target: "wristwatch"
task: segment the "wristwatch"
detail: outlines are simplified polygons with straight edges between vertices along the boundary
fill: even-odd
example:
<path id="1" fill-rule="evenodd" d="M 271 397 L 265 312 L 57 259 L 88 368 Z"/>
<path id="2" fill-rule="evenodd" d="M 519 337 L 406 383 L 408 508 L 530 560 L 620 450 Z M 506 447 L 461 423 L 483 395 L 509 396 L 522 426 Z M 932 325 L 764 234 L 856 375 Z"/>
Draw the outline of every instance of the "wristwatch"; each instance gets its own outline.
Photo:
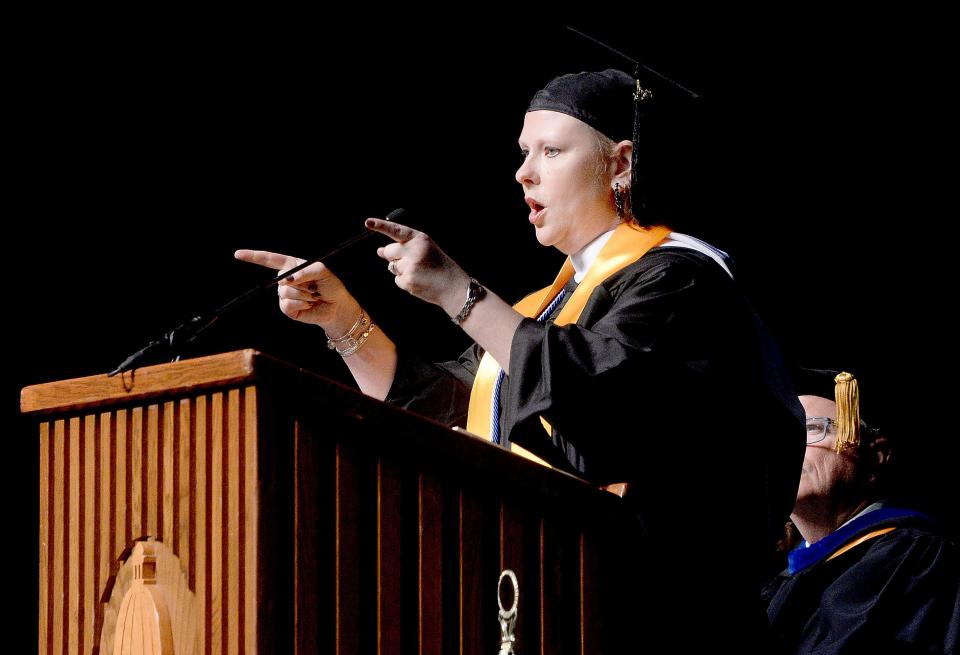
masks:
<path id="1" fill-rule="evenodd" d="M 467 297 L 462 307 L 457 315 L 452 317 L 452 321 L 459 326 L 466 318 L 476 303 L 485 296 L 486 290 L 476 279 L 470 278 Z"/>

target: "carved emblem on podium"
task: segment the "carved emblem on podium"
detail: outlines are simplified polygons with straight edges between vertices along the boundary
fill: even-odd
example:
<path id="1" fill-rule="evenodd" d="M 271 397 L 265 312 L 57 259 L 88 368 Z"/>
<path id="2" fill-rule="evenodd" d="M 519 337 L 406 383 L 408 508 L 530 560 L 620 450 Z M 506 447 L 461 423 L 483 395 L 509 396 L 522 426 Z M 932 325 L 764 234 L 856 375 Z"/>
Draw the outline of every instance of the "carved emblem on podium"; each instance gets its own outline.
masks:
<path id="1" fill-rule="evenodd" d="M 189 655 L 196 652 L 198 617 L 195 594 L 190 590 L 178 558 L 162 543 L 152 539 L 136 542 L 126 560 L 117 572 L 110 597 L 104 609 L 103 625 L 100 636 L 100 655 Z"/>

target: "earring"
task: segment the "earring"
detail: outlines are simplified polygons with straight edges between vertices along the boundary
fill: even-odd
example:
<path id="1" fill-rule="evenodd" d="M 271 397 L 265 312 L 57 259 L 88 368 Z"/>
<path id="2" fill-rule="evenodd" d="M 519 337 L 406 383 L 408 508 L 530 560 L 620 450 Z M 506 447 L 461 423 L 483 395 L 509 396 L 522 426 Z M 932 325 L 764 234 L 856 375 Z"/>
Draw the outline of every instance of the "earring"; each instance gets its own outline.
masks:
<path id="1" fill-rule="evenodd" d="M 620 185 L 617 181 L 614 188 L 614 196 L 617 216 L 623 219 L 624 211 L 624 198 L 620 188 Z"/>

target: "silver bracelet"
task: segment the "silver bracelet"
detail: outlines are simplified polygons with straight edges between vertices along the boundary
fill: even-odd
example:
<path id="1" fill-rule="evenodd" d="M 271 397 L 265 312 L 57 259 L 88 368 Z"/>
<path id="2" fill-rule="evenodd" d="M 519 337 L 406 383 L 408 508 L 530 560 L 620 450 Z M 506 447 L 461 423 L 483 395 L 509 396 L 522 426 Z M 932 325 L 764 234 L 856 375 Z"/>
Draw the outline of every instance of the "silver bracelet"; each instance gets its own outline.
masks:
<path id="1" fill-rule="evenodd" d="M 336 352 L 344 358 L 354 354 L 361 348 L 372 333 L 376 327 L 373 322 L 369 322 L 369 326 L 356 338 L 350 338 L 347 342 L 347 347 L 343 348 L 335 348 Z"/>
<path id="2" fill-rule="evenodd" d="M 458 326 L 462 324 L 469 314 L 475 304 L 486 295 L 486 290 L 476 279 L 470 278 L 467 297 L 464 303 L 458 314 L 450 319 Z"/>
<path id="3" fill-rule="evenodd" d="M 349 328 L 345 334 L 339 337 L 328 337 L 328 346 L 330 349 L 334 349 L 334 344 L 341 342 L 349 338 L 357 329 L 363 325 L 366 319 L 366 314 L 361 306 L 359 316 L 355 323 Z"/>

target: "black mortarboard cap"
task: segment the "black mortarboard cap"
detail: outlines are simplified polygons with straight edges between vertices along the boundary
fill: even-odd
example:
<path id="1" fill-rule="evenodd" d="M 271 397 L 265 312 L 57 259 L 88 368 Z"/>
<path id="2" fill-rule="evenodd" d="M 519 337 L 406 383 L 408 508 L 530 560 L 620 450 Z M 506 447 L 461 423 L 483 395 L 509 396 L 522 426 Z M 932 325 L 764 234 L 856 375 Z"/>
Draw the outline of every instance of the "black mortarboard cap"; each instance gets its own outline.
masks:
<path id="1" fill-rule="evenodd" d="M 836 370 L 804 368 L 797 368 L 793 371 L 795 388 L 798 395 L 808 395 L 831 399 L 835 399 L 835 377 L 841 373 Z"/>
<path id="2" fill-rule="evenodd" d="M 568 27 L 568 29 L 594 42 L 635 65 L 634 76 L 613 68 L 601 71 L 566 74 L 555 78 L 534 95 L 527 111 L 548 110 L 567 114 L 582 121 L 616 142 L 627 140 L 633 141 L 632 175 L 630 193 L 630 205 L 635 219 L 642 225 L 649 225 L 648 215 L 652 209 L 651 194 L 652 187 L 663 186 L 664 179 L 653 179 L 659 172 L 676 167 L 667 165 L 666 158 L 675 157 L 678 149 L 662 146 L 663 139 L 673 140 L 678 134 L 666 126 L 663 119 L 675 113 L 680 103 L 674 102 L 679 98 L 686 100 L 699 98 L 698 94 L 590 36 Z"/>
<path id="3" fill-rule="evenodd" d="M 562 75 L 553 79 L 533 97 L 527 111 L 548 110 L 567 114 L 587 124 L 616 142 L 633 139 L 632 127 L 634 114 L 633 97 L 635 82 L 631 76 L 620 70 L 608 69 L 600 72 L 585 72 Z"/>

